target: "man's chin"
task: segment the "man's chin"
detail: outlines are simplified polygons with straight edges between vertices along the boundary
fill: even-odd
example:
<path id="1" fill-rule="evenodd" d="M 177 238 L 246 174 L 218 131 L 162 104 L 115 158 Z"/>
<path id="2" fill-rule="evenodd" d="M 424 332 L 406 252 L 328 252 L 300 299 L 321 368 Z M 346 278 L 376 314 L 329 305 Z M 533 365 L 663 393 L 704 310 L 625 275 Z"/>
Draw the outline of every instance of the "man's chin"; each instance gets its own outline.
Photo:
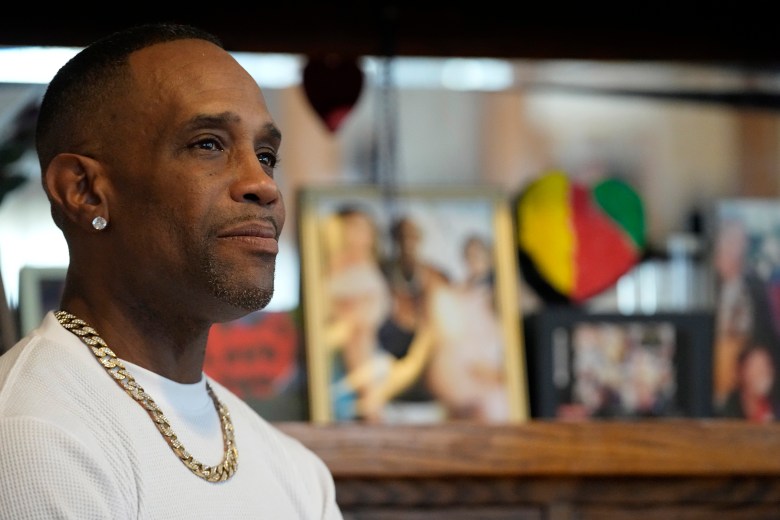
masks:
<path id="1" fill-rule="evenodd" d="M 222 321 L 229 321 L 240 318 L 250 313 L 261 310 L 268 306 L 273 295 L 273 289 L 253 288 L 247 289 L 246 288 L 239 290 L 220 290 L 216 291 L 215 295 L 222 304 L 224 310 L 223 314 L 235 316 Z"/>

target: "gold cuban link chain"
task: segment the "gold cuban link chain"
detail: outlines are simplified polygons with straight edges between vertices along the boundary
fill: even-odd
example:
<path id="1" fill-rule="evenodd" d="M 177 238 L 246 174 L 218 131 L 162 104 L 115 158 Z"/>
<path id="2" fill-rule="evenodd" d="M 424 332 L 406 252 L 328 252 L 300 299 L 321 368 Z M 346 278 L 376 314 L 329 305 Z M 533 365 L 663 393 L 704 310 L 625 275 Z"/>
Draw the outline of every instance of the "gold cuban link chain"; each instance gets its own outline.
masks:
<path id="1" fill-rule="evenodd" d="M 167 443 L 183 463 L 196 475 L 210 482 L 224 481 L 233 476 L 237 469 L 238 453 L 234 437 L 234 430 L 227 407 L 220 402 L 210 385 L 206 382 L 206 387 L 220 418 L 225 452 L 223 459 L 218 466 L 208 466 L 195 460 L 178 439 L 165 416 L 153 400 L 133 378 L 121 361 L 92 327 L 82 320 L 64 310 L 54 312 L 58 322 L 65 328 L 77 336 L 89 347 L 106 370 L 122 388 L 146 410 Z"/>

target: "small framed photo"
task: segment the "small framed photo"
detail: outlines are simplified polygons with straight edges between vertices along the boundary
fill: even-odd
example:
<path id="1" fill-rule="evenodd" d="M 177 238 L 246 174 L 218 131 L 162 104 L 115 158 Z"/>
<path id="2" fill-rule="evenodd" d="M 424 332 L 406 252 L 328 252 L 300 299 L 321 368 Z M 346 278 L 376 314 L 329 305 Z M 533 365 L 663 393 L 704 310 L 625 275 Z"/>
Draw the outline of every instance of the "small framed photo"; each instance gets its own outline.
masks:
<path id="1" fill-rule="evenodd" d="M 713 264 L 717 290 L 715 299 L 717 318 L 714 346 L 714 377 L 713 400 L 716 416 L 763 423 L 780 420 L 780 206 L 776 198 L 748 198 L 721 199 L 714 205 L 713 246 Z"/>
<path id="2" fill-rule="evenodd" d="M 18 311 L 20 327 L 20 336 L 24 336 L 37 327 L 47 312 L 58 309 L 64 287 L 67 267 L 50 267 L 26 266 L 20 269 L 19 282 Z"/>
<path id="3" fill-rule="evenodd" d="M 272 422 L 308 420 L 308 405 L 302 347 L 299 310 L 269 310 L 261 309 L 234 321 L 212 324 L 209 333 L 203 370 L 211 377 L 225 386 L 266 419 Z"/>
<path id="4" fill-rule="evenodd" d="M 524 329 L 526 336 L 533 417 L 566 420 L 625 419 L 663 417 L 707 417 L 711 416 L 713 312 L 661 313 L 646 315 L 633 315 L 589 312 L 567 307 L 549 307 L 526 317 Z"/>
<path id="5" fill-rule="evenodd" d="M 529 412 L 519 307 L 518 274 L 509 205 L 502 192 L 484 187 L 395 189 L 391 194 L 374 187 L 350 186 L 327 186 L 302 189 L 298 200 L 304 325 L 308 365 L 311 418 L 314 422 L 430 423 L 462 420 L 497 423 L 523 421 Z"/>

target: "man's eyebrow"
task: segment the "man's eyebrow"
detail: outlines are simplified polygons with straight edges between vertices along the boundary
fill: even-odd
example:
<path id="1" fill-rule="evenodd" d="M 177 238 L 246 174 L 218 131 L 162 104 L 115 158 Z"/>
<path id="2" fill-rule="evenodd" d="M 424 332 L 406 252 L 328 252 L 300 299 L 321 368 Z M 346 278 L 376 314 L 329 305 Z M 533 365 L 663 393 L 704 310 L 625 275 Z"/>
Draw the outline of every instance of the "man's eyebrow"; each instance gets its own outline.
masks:
<path id="1" fill-rule="evenodd" d="M 279 129 L 275 124 L 271 123 L 264 124 L 264 130 L 269 136 L 277 141 L 281 141 L 282 137 L 281 131 Z"/>
<path id="2" fill-rule="evenodd" d="M 241 121 L 241 116 L 233 112 L 224 112 L 217 114 L 201 114 L 197 115 L 190 120 L 186 126 L 190 130 L 195 130 L 203 128 L 216 127 L 224 127 Z M 275 124 L 269 122 L 264 125 L 263 130 L 269 137 L 279 142 L 282 137 L 281 132 Z"/>
<path id="3" fill-rule="evenodd" d="M 186 126 L 189 129 L 197 129 L 218 126 L 225 126 L 239 122 L 241 119 L 239 115 L 232 112 L 225 112 L 218 114 L 199 114 L 190 119 Z"/>

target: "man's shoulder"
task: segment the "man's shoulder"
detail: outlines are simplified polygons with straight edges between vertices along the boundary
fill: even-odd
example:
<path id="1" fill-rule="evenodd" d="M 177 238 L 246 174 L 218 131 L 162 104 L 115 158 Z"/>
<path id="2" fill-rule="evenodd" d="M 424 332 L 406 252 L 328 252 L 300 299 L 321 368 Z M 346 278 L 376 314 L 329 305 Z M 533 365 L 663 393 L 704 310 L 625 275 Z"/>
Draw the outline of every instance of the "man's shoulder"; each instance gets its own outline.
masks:
<path id="1" fill-rule="evenodd" d="M 101 368 L 98 362 L 90 360 L 91 354 L 86 347 L 75 349 L 44 336 L 34 334 L 26 337 L 0 356 L 0 417 L 12 415 L 21 415 L 46 417 L 63 415 L 66 409 L 78 408 L 80 403 L 85 405 L 92 401 L 83 397 L 87 395 L 100 395 L 100 388 L 88 388 L 91 380 L 98 386 L 103 378 L 97 378 L 92 375 Z"/>

